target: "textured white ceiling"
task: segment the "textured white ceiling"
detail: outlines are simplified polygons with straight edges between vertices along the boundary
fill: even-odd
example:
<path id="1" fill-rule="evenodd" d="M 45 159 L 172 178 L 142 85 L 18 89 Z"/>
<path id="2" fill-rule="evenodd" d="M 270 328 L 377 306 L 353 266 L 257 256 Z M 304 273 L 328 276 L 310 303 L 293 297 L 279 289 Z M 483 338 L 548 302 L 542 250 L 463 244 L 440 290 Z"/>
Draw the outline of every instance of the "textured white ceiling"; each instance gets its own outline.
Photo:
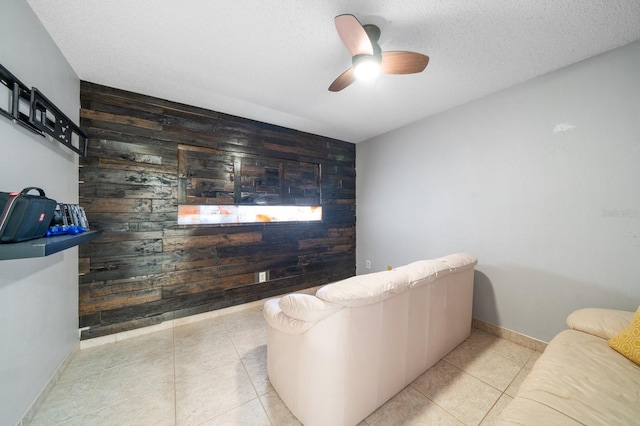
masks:
<path id="1" fill-rule="evenodd" d="M 79 77 L 84 80 L 352 142 L 358 142 L 636 40 L 640 40 L 640 0 L 409 0 L 401 1 L 199 0 L 27 0 Z M 371 83 L 357 82 L 337 94 L 326 90 L 332 81 L 352 63 L 336 32 L 332 18 L 343 13 L 354 13 L 362 23 L 374 23 L 381 28 L 380 44 L 383 50 L 412 50 L 431 56 L 424 73 L 400 76 L 381 76 Z"/>

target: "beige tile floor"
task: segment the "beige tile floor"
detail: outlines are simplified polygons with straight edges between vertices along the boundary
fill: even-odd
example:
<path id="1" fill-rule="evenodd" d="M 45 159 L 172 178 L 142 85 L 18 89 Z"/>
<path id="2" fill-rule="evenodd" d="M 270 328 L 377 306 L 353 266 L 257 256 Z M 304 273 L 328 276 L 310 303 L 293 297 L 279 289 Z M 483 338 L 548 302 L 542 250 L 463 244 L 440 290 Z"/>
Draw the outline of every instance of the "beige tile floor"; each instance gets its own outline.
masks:
<path id="1" fill-rule="evenodd" d="M 269 383 L 266 372 L 266 326 L 260 307 L 246 310 L 78 351 L 74 354 L 32 421 L 31 425 L 252 425 L 299 425 Z M 474 328 L 469 338 L 439 362 L 363 421 L 359 426 L 388 425 L 490 425 L 502 408 L 510 401 L 540 353 Z"/>

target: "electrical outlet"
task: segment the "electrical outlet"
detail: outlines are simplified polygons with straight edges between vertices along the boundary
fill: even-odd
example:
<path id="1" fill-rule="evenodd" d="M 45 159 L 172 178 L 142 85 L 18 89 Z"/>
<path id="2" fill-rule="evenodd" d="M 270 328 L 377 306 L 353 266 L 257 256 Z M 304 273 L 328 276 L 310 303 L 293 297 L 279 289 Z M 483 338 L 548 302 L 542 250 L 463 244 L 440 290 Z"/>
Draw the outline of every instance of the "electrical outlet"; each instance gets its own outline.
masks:
<path id="1" fill-rule="evenodd" d="M 371 267 L 371 262 L 370 260 L 366 260 L 365 263 L 365 267 L 368 269 L 372 268 Z"/>
<path id="2" fill-rule="evenodd" d="M 258 273 L 258 282 L 263 282 L 267 281 L 267 271 L 262 271 Z"/>

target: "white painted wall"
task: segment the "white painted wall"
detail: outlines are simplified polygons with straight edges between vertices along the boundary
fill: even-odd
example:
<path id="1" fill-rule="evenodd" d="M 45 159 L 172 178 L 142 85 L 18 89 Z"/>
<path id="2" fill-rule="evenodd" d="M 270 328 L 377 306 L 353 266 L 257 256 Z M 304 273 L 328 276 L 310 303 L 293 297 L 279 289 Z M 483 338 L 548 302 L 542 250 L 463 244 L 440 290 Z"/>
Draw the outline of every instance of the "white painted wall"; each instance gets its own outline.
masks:
<path id="1" fill-rule="evenodd" d="M 77 247 L 45 258 L 0 261 L 0 425 L 15 425 L 25 413 L 78 340 L 78 262 Z M 0 63 L 29 87 L 36 86 L 71 119 L 78 124 L 79 107 L 79 80 L 28 5 L 25 0 L 1 0 L 0 5 Z M 41 186 L 48 196 L 61 202 L 78 203 L 78 157 L 61 144 L 36 135 L 0 116 L 0 191 L 16 191 L 28 186 Z"/>
<path id="2" fill-rule="evenodd" d="M 357 145 L 357 273 L 373 272 L 424 258 L 431 258 L 458 251 L 470 252 L 478 257 L 473 317 L 546 341 L 565 328 L 565 316 L 580 307 L 606 307 L 635 310 L 640 302 L 640 42 L 636 42 Z M 371 269 L 364 268 L 367 258 L 373 263 Z"/>

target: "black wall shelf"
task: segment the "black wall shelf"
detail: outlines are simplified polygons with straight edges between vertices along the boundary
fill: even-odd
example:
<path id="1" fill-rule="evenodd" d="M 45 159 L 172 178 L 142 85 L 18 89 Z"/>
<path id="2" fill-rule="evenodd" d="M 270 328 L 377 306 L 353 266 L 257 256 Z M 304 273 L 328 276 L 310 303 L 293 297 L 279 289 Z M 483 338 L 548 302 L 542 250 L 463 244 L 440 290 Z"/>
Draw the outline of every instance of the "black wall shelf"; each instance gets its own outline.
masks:
<path id="1" fill-rule="evenodd" d="M 0 260 L 5 260 L 27 258 L 44 257 L 90 241 L 96 238 L 100 235 L 101 231 L 89 231 L 75 235 L 66 235 L 47 237 L 16 243 L 10 243 L 0 244 Z"/>

